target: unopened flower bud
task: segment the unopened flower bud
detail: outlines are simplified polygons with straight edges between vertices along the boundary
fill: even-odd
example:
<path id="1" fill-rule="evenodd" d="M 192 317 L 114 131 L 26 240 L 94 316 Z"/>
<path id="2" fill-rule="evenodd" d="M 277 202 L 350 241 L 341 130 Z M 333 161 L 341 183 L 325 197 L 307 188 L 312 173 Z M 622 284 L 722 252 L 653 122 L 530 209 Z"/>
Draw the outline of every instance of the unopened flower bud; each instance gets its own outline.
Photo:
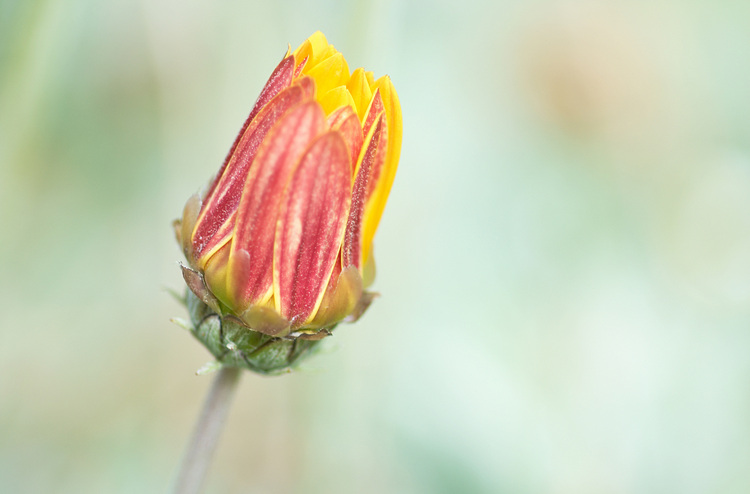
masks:
<path id="1" fill-rule="evenodd" d="M 372 242 L 395 176 L 401 147 L 402 124 L 399 101 L 388 75 L 375 80 L 372 74 L 360 68 L 351 73 L 342 55 L 318 31 L 280 62 L 265 85 L 222 166 L 204 194 L 191 196 L 184 209 L 182 219 L 175 222 L 175 233 L 189 264 L 181 269 L 189 289 L 186 298 L 195 335 L 223 365 L 244 367 L 264 374 L 286 370 L 343 320 L 356 320 L 367 308 L 375 295 L 367 290 L 374 277 Z"/>

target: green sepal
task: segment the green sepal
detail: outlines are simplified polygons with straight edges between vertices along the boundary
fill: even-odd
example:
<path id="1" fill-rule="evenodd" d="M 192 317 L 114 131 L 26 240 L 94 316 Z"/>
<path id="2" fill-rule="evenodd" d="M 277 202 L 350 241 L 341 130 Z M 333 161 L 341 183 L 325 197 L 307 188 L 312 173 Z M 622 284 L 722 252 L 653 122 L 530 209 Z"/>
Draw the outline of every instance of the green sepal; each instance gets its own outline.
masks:
<path id="1" fill-rule="evenodd" d="M 185 304 L 189 312 L 192 325 L 191 332 L 211 353 L 221 365 L 244 368 L 265 375 L 277 375 L 291 371 L 302 359 L 312 354 L 319 341 L 306 335 L 302 337 L 289 336 L 280 338 L 271 336 L 251 330 L 233 315 L 222 315 L 215 312 L 188 288 L 185 298 Z M 325 335 L 334 328 L 327 328 Z"/>

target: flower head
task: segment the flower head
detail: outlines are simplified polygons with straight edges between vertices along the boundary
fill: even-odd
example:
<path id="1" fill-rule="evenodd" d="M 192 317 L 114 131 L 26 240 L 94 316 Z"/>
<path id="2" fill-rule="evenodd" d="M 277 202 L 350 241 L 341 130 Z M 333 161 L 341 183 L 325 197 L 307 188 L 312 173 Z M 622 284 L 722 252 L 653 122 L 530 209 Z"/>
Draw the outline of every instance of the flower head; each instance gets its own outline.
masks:
<path id="1" fill-rule="evenodd" d="M 359 68 L 350 73 L 346 60 L 318 31 L 280 62 L 268 80 L 221 167 L 203 195 L 192 196 L 174 227 L 189 264 L 182 272 L 190 290 L 188 295 L 201 314 L 199 322 L 193 313 L 194 334 L 224 363 L 257 367 L 247 356 L 257 350 L 256 343 L 268 346 L 290 342 L 297 348 L 299 339 L 310 341 L 323 336 L 344 318 L 356 319 L 368 307 L 373 295 L 365 290 L 375 276 L 372 243 L 397 169 L 402 131 L 400 103 L 388 75 L 375 80 L 372 73 Z M 256 338 L 249 347 L 238 349 L 236 341 L 215 341 L 215 336 L 201 335 L 198 325 L 208 314 L 235 325 L 240 339 Z M 235 361 L 227 362 L 227 345 L 242 353 Z M 290 362 L 278 361 L 274 369 L 287 367 Z"/>

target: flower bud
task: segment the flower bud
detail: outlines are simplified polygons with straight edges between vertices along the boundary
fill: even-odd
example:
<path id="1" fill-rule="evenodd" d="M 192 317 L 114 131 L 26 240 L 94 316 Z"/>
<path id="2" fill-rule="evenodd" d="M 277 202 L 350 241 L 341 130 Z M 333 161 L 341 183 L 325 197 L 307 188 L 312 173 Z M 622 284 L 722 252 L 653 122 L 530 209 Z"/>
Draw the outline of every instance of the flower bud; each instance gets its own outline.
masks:
<path id="1" fill-rule="evenodd" d="M 402 129 L 400 103 L 388 75 L 375 80 L 372 74 L 360 68 L 351 73 L 343 56 L 318 31 L 280 62 L 268 80 L 215 178 L 204 193 L 190 198 L 174 227 L 189 266 L 183 266 L 183 276 L 189 288 L 186 300 L 191 316 L 194 334 L 223 365 L 240 366 L 262 373 L 278 372 L 289 367 L 343 320 L 356 320 L 366 310 L 375 295 L 367 289 L 374 279 L 373 239 L 394 179 L 400 152 Z"/>

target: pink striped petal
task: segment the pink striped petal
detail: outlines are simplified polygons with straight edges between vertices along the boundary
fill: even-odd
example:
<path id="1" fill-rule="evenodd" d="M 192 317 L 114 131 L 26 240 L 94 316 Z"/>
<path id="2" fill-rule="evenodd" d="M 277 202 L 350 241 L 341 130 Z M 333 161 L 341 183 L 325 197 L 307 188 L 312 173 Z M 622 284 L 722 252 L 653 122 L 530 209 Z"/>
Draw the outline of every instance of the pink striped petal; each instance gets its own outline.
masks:
<path id="1" fill-rule="evenodd" d="M 348 118 L 351 112 L 351 108 L 347 106 L 343 106 L 333 111 L 328 117 L 327 119 L 330 129 L 341 125 L 342 122 Z M 349 108 L 349 111 L 346 109 Z"/>
<path id="2" fill-rule="evenodd" d="M 385 111 L 384 104 L 379 89 L 375 91 L 363 123 L 363 133 L 366 137 L 370 131 L 372 127 L 375 123 L 381 112 Z"/>
<path id="3" fill-rule="evenodd" d="M 303 91 L 305 99 L 311 99 L 315 97 L 316 93 L 316 88 L 315 83 L 313 78 L 308 76 L 304 76 L 294 81 L 294 86 L 299 86 Z"/>
<path id="4" fill-rule="evenodd" d="M 227 238 L 215 235 L 229 221 L 239 204 L 246 178 L 259 146 L 274 123 L 293 107 L 304 100 L 305 92 L 299 86 L 292 86 L 282 91 L 260 111 L 248 126 L 237 145 L 224 173 L 219 180 L 212 194 L 206 199 L 192 236 L 194 257 L 203 261 L 225 242 Z"/>
<path id="5" fill-rule="evenodd" d="M 294 57 L 291 55 L 282 60 L 270 76 L 263 89 L 262 89 L 250 114 L 249 119 L 255 117 L 265 105 L 269 102 L 280 92 L 291 85 L 293 79 L 294 69 Z"/>
<path id="6" fill-rule="evenodd" d="M 295 78 L 299 77 L 303 70 L 307 62 L 309 57 L 305 56 L 302 61 L 298 64 L 295 70 L 294 76 Z"/>
<path id="7" fill-rule="evenodd" d="M 202 257 L 196 262 L 201 266 L 205 267 L 210 258 L 229 241 L 231 240 L 236 219 L 237 210 L 235 208 L 225 222 L 220 225 L 204 249 Z"/>
<path id="8" fill-rule="evenodd" d="M 338 256 L 350 205 L 351 176 L 349 151 L 341 134 L 336 131 L 329 131 L 316 139 L 302 158 L 290 182 L 277 227 L 274 251 L 274 290 L 277 309 L 281 315 L 292 322 L 292 327 L 299 327 L 312 318 L 318 309 Z"/>
<path id="9" fill-rule="evenodd" d="M 374 192 L 380 178 L 380 174 L 385 160 L 387 151 L 388 130 L 387 119 L 383 124 L 382 129 L 381 142 L 379 142 L 379 153 L 383 154 L 375 159 L 379 166 L 373 167 L 368 183 L 367 192 L 365 200 L 368 201 Z M 383 99 L 379 87 L 375 92 L 372 100 L 365 116 L 363 128 L 364 135 L 367 136 L 373 125 L 385 111 Z"/>
<path id="10" fill-rule="evenodd" d="M 223 174 L 241 139 L 253 119 L 267 103 L 273 99 L 279 92 L 287 87 L 291 85 L 294 68 L 294 57 L 290 55 L 282 60 L 273 72 L 269 78 L 257 99 L 253 108 L 243 125 L 213 182 L 208 190 L 206 197 L 211 195 Z"/>
<path id="11" fill-rule="evenodd" d="M 353 178 L 358 158 L 363 142 L 362 126 L 356 113 L 352 107 L 348 106 L 344 106 L 334 111 L 328 118 L 329 127 L 333 130 L 338 130 L 342 134 L 350 152 L 351 160 L 351 173 Z"/>
<path id="12" fill-rule="evenodd" d="M 367 194 L 370 189 L 370 182 L 373 176 L 382 166 L 384 154 L 381 150 L 384 146 L 385 126 L 384 113 L 381 113 L 380 117 L 368 136 L 365 143 L 367 147 L 360 157 L 352 189 L 352 202 L 345 233 L 343 248 L 343 267 L 355 266 L 359 271 L 362 267 L 362 230 Z"/>
<path id="13" fill-rule="evenodd" d="M 275 230 L 285 190 L 295 166 L 313 139 L 325 130 L 325 116 L 319 105 L 314 100 L 297 106 L 282 118 L 269 133 L 258 151 L 255 163 L 248 173 L 238 210 L 231 250 L 227 283 L 229 294 L 238 307 L 244 308 L 268 300 L 272 294 L 273 280 L 273 255 Z"/>
<path id="14" fill-rule="evenodd" d="M 380 179 L 387 155 L 387 149 L 389 137 L 388 132 L 387 120 L 385 112 L 382 112 L 380 120 L 381 124 L 381 131 L 379 140 L 377 144 L 377 152 L 374 163 L 370 172 L 370 176 L 368 182 L 367 192 L 365 200 L 366 204 L 369 202 L 374 193 Z"/>

